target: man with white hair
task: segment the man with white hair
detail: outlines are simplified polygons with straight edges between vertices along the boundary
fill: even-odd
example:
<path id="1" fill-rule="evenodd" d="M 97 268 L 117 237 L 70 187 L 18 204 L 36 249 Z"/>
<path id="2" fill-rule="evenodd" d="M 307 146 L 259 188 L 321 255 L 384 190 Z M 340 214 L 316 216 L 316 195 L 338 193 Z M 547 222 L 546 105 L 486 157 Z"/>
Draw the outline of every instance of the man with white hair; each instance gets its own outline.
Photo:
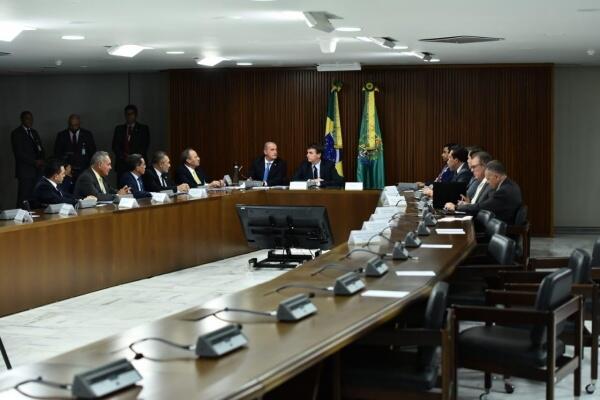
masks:
<path id="1" fill-rule="evenodd" d="M 125 186 L 118 190 L 111 187 L 105 179 L 108 175 L 112 167 L 111 159 L 108 153 L 104 151 L 98 151 L 91 157 L 90 167 L 81 173 L 75 185 L 74 192 L 75 196 L 79 198 L 84 198 L 88 196 L 94 196 L 100 201 L 113 201 L 117 195 L 122 195 L 131 193 L 129 187 Z"/>

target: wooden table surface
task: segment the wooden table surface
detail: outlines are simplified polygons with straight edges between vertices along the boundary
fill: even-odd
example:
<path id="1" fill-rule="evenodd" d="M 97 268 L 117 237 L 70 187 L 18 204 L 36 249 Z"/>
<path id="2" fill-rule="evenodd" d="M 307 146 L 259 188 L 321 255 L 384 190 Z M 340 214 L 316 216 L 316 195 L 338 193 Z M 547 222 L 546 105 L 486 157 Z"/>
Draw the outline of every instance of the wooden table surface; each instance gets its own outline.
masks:
<path id="1" fill-rule="evenodd" d="M 0 376 L 0 399 L 22 397 L 10 387 L 21 380 L 41 376 L 51 381 L 71 382 L 73 375 L 123 357 L 133 360 L 133 354 L 127 347 L 133 341 L 150 336 L 163 338 L 186 344 L 194 343 L 199 334 L 214 330 L 229 321 L 243 323 L 243 331 L 249 339 L 248 347 L 217 360 L 194 359 L 191 354 L 156 342 L 140 343 L 135 349 L 148 357 L 167 360 L 154 361 L 143 358 L 132 362 L 144 378 L 137 389 L 125 392 L 115 398 L 174 399 L 195 398 L 202 399 L 257 398 L 331 355 L 363 335 L 398 315 L 408 304 L 427 295 L 435 282 L 446 277 L 475 244 L 471 222 L 445 223 L 443 227 L 463 227 L 467 235 L 431 235 L 423 239 L 424 243 L 451 243 L 452 249 L 413 249 L 410 254 L 418 258 L 405 261 L 385 260 L 391 271 L 382 278 L 365 278 L 367 289 L 409 291 L 408 295 L 402 299 L 365 297 L 359 294 L 349 297 L 335 297 L 328 293 L 316 291 L 313 301 L 318 309 L 317 314 L 297 323 L 276 323 L 265 317 L 242 314 L 225 313 L 196 322 L 186 321 L 209 310 L 229 306 L 264 311 L 275 309 L 280 301 L 296 293 L 312 291 L 308 289 L 289 289 L 273 294 L 274 289 L 289 283 L 328 287 L 343 271 L 329 270 L 314 276 L 310 274 L 325 263 L 336 263 L 352 268 L 363 266 L 370 255 L 356 252 L 350 259 L 343 259 L 349 248 L 344 242 L 316 259 L 269 282 L 223 297 L 170 317 L 147 324 L 42 362 L 17 368 Z M 346 241 L 349 229 L 360 227 L 347 223 L 353 218 L 367 219 L 374 208 L 378 193 L 360 192 L 274 192 L 248 193 L 212 197 L 204 200 L 206 207 L 195 207 L 201 201 L 163 206 L 166 210 L 189 206 L 198 223 L 182 218 L 178 230 L 166 225 L 167 216 L 155 230 L 167 229 L 170 235 L 188 228 L 195 234 L 203 234 L 196 226 L 201 224 L 206 230 L 209 223 L 219 223 L 213 213 L 217 213 L 223 222 L 227 218 L 217 205 L 224 201 L 240 202 L 235 196 L 240 196 L 244 203 L 286 204 L 327 203 L 333 225 L 346 223 L 345 232 L 334 232 L 338 243 Z M 392 240 L 400 240 L 408 230 L 415 229 L 418 219 L 411 203 L 392 231 Z M 137 224 L 127 232 L 142 235 L 147 225 L 143 221 L 151 216 L 134 216 L 138 213 L 151 213 L 156 207 L 112 213 L 113 218 L 132 218 Z M 395 270 L 433 270 L 436 277 L 398 277 Z M 37 385 L 28 385 L 28 392 L 37 395 L 66 395 L 58 391 Z M 205 248 L 219 245 L 219 239 L 237 236 L 225 229 L 218 238 L 205 236 L 209 242 Z M 380 246 L 372 246 L 371 250 L 390 251 L 392 245 L 384 241 Z M 122 240 L 123 236 L 116 225 L 111 232 Z M 91 225 L 96 218 L 102 220 L 101 214 L 88 218 Z M 173 242 L 173 249 L 183 249 Z M 190 239 L 188 243 L 202 244 Z M 341 210 L 347 206 L 353 210 Z"/>

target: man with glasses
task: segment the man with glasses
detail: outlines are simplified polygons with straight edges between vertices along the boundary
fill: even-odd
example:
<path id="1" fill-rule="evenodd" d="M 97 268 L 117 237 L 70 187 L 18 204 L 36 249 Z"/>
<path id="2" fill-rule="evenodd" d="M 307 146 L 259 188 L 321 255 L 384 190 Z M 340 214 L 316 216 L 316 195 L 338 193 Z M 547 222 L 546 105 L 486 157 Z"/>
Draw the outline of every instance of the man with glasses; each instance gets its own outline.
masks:
<path id="1" fill-rule="evenodd" d="M 471 197 L 467 196 L 461 196 L 461 200 L 456 205 L 453 203 L 446 203 L 445 209 L 449 211 L 456 211 L 454 210 L 465 212 L 471 215 L 475 215 L 479 210 L 479 204 L 487 199 L 493 194 L 493 190 L 487 182 L 485 175 L 486 166 L 492 159 L 488 153 L 481 151 L 480 152 L 472 153 L 470 159 L 470 169 L 475 179 L 476 185 L 474 183 L 475 189 Z"/>

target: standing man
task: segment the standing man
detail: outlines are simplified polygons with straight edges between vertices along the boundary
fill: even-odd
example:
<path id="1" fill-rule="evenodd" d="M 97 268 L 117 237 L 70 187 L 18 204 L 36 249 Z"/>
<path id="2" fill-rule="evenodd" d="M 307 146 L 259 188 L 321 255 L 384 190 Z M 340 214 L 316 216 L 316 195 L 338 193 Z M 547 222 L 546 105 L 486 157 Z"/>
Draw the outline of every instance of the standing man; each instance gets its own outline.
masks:
<path id="1" fill-rule="evenodd" d="M 91 158 L 96 151 L 96 145 L 92 133 L 88 130 L 80 128 L 80 116 L 76 114 L 71 114 L 68 119 L 68 125 L 67 129 L 62 131 L 57 134 L 54 147 L 54 153 L 55 157 L 61 160 L 67 160 L 71 166 L 71 174 L 75 182 L 81 172 L 85 169 L 89 167 Z"/>
<path id="2" fill-rule="evenodd" d="M 181 154 L 181 165 L 177 168 L 176 175 L 177 184 L 180 185 L 185 183 L 191 188 L 195 188 L 206 185 L 210 188 L 222 187 L 225 183 L 221 180 L 214 180 L 209 183 L 206 175 L 200 165 L 200 158 L 195 150 L 187 147 Z"/>
<path id="3" fill-rule="evenodd" d="M 82 172 L 76 182 L 74 190 L 74 195 L 79 198 L 84 198 L 88 196 L 94 196 L 100 201 L 114 201 L 117 195 L 130 194 L 130 187 L 124 186 L 118 191 L 110 186 L 105 179 L 108 175 L 112 167 L 111 159 L 108 153 L 104 151 L 97 151 L 92 157 L 90 167 Z"/>
<path id="4" fill-rule="evenodd" d="M 112 148 L 115 154 L 116 160 L 116 168 L 117 176 L 120 177 L 125 172 L 127 172 L 126 160 L 128 155 L 133 154 L 139 154 L 146 160 L 150 138 L 148 126 L 137 122 L 138 110 L 135 105 L 130 104 L 125 107 L 124 112 L 126 123 L 115 127 L 112 144 Z"/>
<path id="5" fill-rule="evenodd" d="M 23 200 L 29 200 L 32 194 L 33 189 L 42 174 L 42 169 L 44 164 L 45 152 L 39 134 L 33 127 L 33 114 L 29 111 L 23 111 L 20 116 L 21 122 L 21 126 L 12 131 L 11 136 L 11 142 L 15 160 L 15 175 L 18 181 L 17 208 L 23 208 Z"/>
<path id="6" fill-rule="evenodd" d="M 286 175 L 287 167 L 286 162 L 278 157 L 278 151 L 276 143 L 268 141 L 264 145 L 264 156 L 261 156 L 254 160 L 249 171 L 249 178 L 255 180 L 263 180 L 263 186 L 274 186 L 287 185 L 288 181 Z"/>
<path id="7" fill-rule="evenodd" d="M 331 161 L 321 159 L 323 150 L 323 146 L 316 144 L 312 144 L 307 148 L 306 159 L 298 168 L 292 178 L 293 181 L 307 181 L 313 185 L 323 187 L 342 187 L 344 183 L 343 178 L 339 176 L 335 167 L 335 163 Z"/>
<path id="8" fill-rule="evenodd" d="M 170 169 L 170 160 L 167 154 L 163 151 L 156 151 L 153 156 L 151 168 L 146 168 L 146 171 L 143 177 L 143 182 L 146 189 L 150 192 L 160 192 L 166 190 L 170 190 L 176 193 L 181 192 L 189 192 L 189 186 L 186 182 L 179 185 L 177 185 L 173 182 L 168 173 Z"/>

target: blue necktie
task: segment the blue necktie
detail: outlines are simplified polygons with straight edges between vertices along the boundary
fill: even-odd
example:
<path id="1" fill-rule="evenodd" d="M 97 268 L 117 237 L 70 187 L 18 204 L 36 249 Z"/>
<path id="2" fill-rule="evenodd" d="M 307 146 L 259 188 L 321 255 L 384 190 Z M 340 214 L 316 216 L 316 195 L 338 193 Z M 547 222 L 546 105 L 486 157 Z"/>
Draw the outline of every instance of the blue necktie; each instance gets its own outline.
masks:
<path id="1" fill-rule="evenodd" d="M 266 164 L 263 176 L 263 181 L 267 181 L 271 165 L 271 162 L 266 163 Z"/>
<path id="2" fill-rule="evenodd" d="M 141 191 L 145 191 L 144 190 L 143 184 L 141 178 L 138 178 L 137 181 L 138 185 L 138 189 Z"/>

